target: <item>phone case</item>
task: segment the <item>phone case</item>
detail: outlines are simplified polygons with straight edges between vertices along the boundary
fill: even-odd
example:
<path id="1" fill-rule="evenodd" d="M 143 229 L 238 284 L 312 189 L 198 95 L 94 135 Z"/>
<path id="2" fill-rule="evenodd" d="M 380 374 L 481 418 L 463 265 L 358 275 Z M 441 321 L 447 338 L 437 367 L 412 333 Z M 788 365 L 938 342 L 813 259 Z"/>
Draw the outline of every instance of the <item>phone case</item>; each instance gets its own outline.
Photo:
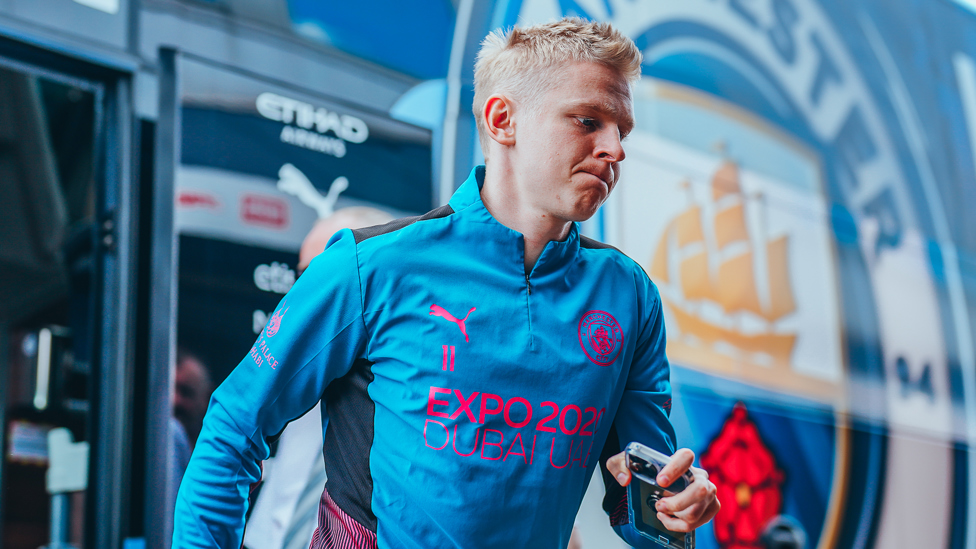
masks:
<path id="1" fill-rule="evenodd" d="M 694 478 L 690 470 L 678 478 L 667 488 L 660 487 L 656 482 L 657 474 L 672 458 L 639 443 L 631 442 L 625 449 L 626 464 L 632 473 L 632 480 L 628 488 L 628 506 L 631 523 L 640 534 L 668 549 L 695 549 L 695 531 L 687 533 L 669 531 L 657 518 L 655 506 L 657 499 L 682 491 Z"/>

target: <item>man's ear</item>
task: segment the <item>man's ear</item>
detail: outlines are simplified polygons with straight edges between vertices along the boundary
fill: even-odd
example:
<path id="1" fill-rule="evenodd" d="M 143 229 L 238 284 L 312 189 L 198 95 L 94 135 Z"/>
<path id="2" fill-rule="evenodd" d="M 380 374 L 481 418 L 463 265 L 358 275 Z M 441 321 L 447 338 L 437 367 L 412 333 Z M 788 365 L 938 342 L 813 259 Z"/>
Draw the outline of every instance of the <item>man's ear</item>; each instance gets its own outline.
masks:
<path id="1" fill-rule="evenodd" d="M 497 94 L 489 97 L 485 103 L 482 115 L 487 134 L 495 141 L 502 145 L 510 146 L 515 144 L 514 103 L 505 95 Z"/>

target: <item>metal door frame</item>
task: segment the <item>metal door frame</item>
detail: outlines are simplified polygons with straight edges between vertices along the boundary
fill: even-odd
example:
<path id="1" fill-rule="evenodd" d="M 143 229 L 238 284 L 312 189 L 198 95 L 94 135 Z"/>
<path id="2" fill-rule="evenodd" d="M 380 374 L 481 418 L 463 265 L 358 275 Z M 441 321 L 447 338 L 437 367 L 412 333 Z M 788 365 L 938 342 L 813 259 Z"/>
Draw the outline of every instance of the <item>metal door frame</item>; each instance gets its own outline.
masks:
<path id="1" fill-rule="evenodd" d="M 153 176 L 152 241 L 150 268 L 152 287 L 149 303 L 148 366 L 146 404 L 146 463 L 144 508 L 145 540 L 147 549 L 169 549 L 172 537 L 174 504 L 168 490 L 171 480 L 173 452 L 169 423 L 172 415 L 173 369 L 176 353 L 177 259 L 174 226 L 174 189 L 175 169 L 179 162 L 178 137 L 180 133 L 178 64 L 179 54 L 170 48 L 159 51 L 159 112 L 156 129 Z"/>

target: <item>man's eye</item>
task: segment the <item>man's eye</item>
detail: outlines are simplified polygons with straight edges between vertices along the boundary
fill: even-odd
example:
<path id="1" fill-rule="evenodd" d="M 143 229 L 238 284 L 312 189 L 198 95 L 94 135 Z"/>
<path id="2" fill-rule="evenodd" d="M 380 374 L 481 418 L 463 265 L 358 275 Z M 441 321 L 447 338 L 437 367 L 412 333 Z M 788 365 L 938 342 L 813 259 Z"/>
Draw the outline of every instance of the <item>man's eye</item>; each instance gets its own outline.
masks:
<path id="1" fill-rule="evenodd" d="M 596 128 L 596 120 L 591 118 L 581 117 L 577 117 L 577 122 L 582 126 L 588 128 Z"/>

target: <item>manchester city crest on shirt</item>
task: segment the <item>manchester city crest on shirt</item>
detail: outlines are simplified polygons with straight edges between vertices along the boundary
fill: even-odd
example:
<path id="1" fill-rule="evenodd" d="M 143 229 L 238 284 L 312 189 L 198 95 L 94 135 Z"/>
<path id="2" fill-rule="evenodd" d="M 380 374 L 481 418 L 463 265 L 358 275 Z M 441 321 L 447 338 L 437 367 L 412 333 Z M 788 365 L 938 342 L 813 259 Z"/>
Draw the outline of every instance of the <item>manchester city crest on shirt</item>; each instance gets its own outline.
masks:
<path id="1" fill-rule="evenodd" d="M 594 310 L 586 313 L 581 319 L 578 330 L 580 344 L 583 350 L 591 361 L 601 366 L 608 366 L 615 361 L 623 345 L 623 333 L 619 324 L 612 315 L 603 311 Z"/>

